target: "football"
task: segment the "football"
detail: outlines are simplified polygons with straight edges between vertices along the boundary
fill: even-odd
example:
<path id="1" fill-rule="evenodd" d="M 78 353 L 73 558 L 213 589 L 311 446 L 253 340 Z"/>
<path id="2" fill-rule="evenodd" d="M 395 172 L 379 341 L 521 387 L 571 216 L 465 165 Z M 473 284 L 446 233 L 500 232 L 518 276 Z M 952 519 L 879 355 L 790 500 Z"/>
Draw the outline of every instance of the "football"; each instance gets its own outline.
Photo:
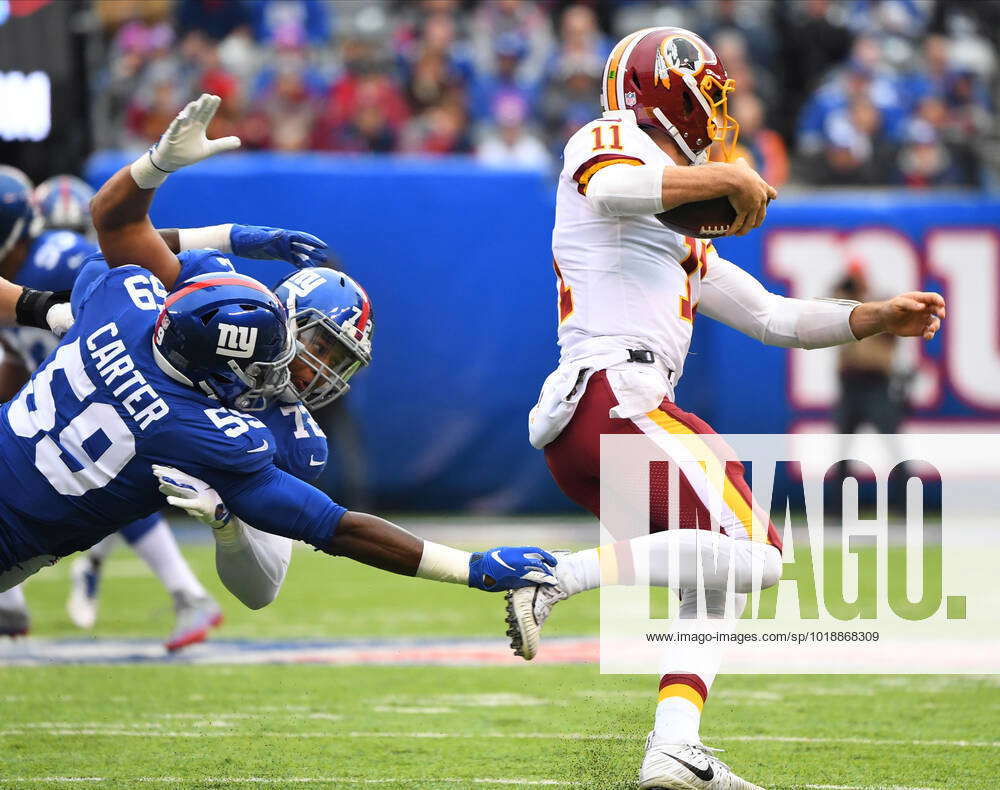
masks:
<path id="1" fill-rule="evenodd" d="M 664 226 L 682 235 L 699 238 L 715 238 L 726 234 L 736 217 L 736 211 L 726 196 L 711 199 L 686 203 L 660 213 L 655 216 Z"/>

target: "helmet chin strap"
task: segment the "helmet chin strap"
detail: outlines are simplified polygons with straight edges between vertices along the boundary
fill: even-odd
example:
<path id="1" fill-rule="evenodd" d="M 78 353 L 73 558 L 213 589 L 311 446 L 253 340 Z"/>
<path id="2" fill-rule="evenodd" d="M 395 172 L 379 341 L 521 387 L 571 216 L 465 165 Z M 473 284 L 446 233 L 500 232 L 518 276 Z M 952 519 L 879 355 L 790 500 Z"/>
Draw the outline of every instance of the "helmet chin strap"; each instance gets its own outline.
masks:
<path id="1" fill-rule="evenodd" d="M 652 113 L 670 135 L 674 141 L 691 164 L 698 165 L 707 162 L 707 151 L 705 150 L 697 154 L 694 153 L 675 126 L 670 122 L 662 111 L 657 107 L 653 107 Z"/>

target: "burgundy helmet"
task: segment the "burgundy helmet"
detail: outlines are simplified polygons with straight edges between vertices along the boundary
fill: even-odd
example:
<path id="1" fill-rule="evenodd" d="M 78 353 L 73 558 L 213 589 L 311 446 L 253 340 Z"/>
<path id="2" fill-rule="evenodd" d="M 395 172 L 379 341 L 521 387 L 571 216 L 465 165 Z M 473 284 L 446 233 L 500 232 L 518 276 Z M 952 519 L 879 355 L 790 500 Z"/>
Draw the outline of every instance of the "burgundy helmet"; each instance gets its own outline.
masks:
<path id="1" fill-rule="evenodd" d="M 640 126 L 658 128 L 668 133 L 691 163 L 700 163 L 707 159 L 707 147 L 713 142 L 721 143 L 727 161 L 735 146 L 740 125 L 727 112 L 727 96 L 736 87 L 717 55 L 702 38 L 683 28 L 657 27 L 640 30 L 625 37 L 615 46 L 606 63 L 602 94 L 602 105 L 605 111 L 633 110 Z"/>

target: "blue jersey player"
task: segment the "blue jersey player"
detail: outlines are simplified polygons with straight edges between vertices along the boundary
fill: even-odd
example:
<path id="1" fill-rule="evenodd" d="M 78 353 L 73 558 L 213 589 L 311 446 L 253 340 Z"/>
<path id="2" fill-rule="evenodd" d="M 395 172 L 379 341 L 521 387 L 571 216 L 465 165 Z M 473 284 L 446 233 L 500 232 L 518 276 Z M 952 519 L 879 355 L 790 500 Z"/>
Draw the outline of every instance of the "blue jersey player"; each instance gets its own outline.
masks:
<path id="1" fill-rule="evenodd" d="M 239 534 L 234 550 L 242 575 L 265 577 L 269 571 L 246 537 L 252 532 L 303 540 L 324 551 L 397 573 L 466 584 L 480 589 L 501 590 L 550 579 L 554 557 L 532 547 L 502 547 L 472 555 L 421 539 L 375 516 L 349 511 L 275 465 L 275 435 L 257 415 L 291 386 L 288 364 L 295 354 L 295 326 L 276 297 L 256 281 L 237 274 L 208 274 L 177 282 L 182 264 L 151 226 L 147 213 L 155 188 L 173 171 L 239 144 L 235 138 L 209 141 L 204 132 L 218 105 L 219 98 L 205 95 L 182 110 L 155 147 L 107 181 L 93 201 L 94 221 L 102 250 L 113 269 L 73 288 L 74 326 L 15 399 L 0 410 L 0 476 L 19 482 L 0 491 L 0 591 L 16 583 L 61 556 L 92 544 L 109 531 L 108 522 L 121 523 L 152 512 L 163 504 L 153 467 L 173 467 L 215 489 L 233 515 L 217 512 L 219 523 L 236 524 Z M 0 283 L 0 319 L 16 317 L 19 324 L 45 326 L 52 308 L 52 295 L 4 283 Z M 298 386 L 309 387 L 315 371 L 297 369 Z"/>
<path id="2" fill-rule="evenodd" d="M 75 176 L 53 176 L 34 190 L 34 203 L 25 199 L 30 193 L 30 181 L 18 170 L 0 167 L 0 236 L 9 252 L 0 259 L 0 267 L 15 283 L 40 290 L 70 291 L 81 272 L 83 261 L 94 254 L 98 246 L 83 235 L 89 226 L 92 231 L 89 204 L 94 192 Z M 209 629 L 221 623 L 221 610 L 188 566 L 165 519 L 156 513 L 126 526 L 119 532 L 161 581 L 172 597 L 177 620 L 165 644 L 170 651 L 204 639 Z M 213 228 L 157 231 L 175 252 L 208 240 L 248 258 L 279 258 L 300 266 L 323 260 L 324 242 L 308 234 L 253 226 L 229 225 Z M 274 417 L 295 427 L 274 426 L 279 445 L 278 465 L 295 475 L 309 480 L 321 471 L 327 448 L 321 432 L 297 411 L 295 415 Z M 72 620 L 81 627 L 92 628 L 97 616 L 97 593 L 102 563 L 113 546 L 115 535 L 110 535 L 73 563 L 71 591 L 67 607 Z M 28 369 L 35 370 L 59 342 L 50 330 L 28 327 L 10 327 L 3 331 L 24 356 Z M 27 632 L 30 619 L 22 590 L 18 586 L 0 594 L 0 633 L 14 635 Z M 202 255 L 186 266 L 185 277 L 220 268 L 219 260 L 231 269 L 225 258 Z M 283 451 L 285 444 L 303 453 L 307 447 L 311 466 L 286 466 Z M 38 234 L 36 207 L 47 230 Z"/>

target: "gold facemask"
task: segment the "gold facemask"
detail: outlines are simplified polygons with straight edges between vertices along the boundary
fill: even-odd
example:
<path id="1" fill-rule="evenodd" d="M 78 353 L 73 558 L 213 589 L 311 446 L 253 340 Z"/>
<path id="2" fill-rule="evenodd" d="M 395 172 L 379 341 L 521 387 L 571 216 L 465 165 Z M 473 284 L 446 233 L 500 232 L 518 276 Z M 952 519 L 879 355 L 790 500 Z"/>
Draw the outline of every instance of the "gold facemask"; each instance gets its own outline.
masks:
<path id="1" fill-rule="evenodd" d="M 702 79 L 699 86 L 700 91 L 710 105 L 711 110 L 708 121 L 708 133 L 711 140 L 721 144 L 725 160 L 729 162 L 735 149 L 739 133 L 739 124 L 733 117 L 728 114 L 728 96 L 735 88 L 735 82 L 731 77 L 721 84 L 712 74 L 706 74 Z"/>

